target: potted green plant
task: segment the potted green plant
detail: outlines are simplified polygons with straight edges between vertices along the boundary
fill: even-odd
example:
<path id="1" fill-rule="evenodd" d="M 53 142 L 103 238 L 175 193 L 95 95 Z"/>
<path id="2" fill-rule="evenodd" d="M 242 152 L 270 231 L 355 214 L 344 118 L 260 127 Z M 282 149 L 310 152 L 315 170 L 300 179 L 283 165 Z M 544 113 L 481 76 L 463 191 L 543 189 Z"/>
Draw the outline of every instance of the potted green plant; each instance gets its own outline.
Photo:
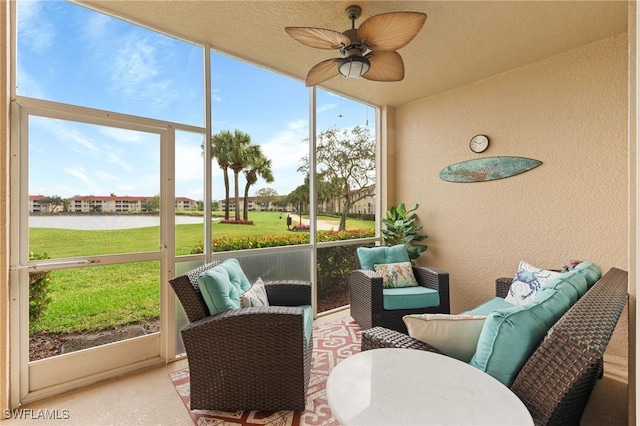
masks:
<path id="1" fill-rule="evenodd" d="M 383 236 L 384 243 L 388 246 L 400 244 L 404 244 L 406 248 L 412 263 L 419 257 L 421 253 L 427 250 L 427 245 L 415 243 L 425 240 L 428 236 L 417 233 L 424 227 L 415 223 L 417 216 L 414 212 L 418 209 L 419 204 L 415 204 L 411 209 L 407 210 L 404 203 L 401 203 L 397 206 L 392 208 L 386 212 L 386 217 L 381 221 L 386 227 L 386 229 L 381 229 Z"/>

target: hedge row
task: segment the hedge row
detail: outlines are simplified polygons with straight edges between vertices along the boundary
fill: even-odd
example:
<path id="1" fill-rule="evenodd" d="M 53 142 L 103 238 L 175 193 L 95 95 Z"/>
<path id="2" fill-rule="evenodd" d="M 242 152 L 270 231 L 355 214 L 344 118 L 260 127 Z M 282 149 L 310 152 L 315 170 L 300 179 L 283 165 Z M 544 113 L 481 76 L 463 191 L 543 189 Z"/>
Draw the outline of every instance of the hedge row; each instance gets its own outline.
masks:
<path id="1" fill-rule="evenodd" d="M 212 252 L 219 252 L 249 249 L 275 247 L 292 245 L 307 244 L 311 241 L 308 233 L 293 232 L 288 234 L 265 236 L 223 237 L 214 238 L 212 241 Z M 332 231 L 318 231 L 317 238 L 318 242 L 327 242 L 363 238 L 367 238 L 375 236 L 375 231 L 370 229 L 360 229 L 358 230 Z M 203 253 L 203 244 L 199 243 L 191 250 L 191 254 L 196 254 Z"/>

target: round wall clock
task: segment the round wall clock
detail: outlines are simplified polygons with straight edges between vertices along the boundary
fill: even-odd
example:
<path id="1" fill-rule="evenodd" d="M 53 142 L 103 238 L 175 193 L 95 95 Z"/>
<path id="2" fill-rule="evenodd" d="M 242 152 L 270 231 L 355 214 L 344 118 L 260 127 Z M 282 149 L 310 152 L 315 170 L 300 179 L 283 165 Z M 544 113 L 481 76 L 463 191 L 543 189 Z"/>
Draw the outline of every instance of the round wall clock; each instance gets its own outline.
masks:
<path id="1" fill-rule="evenodd" d="M 485 151 L 489 145 L 489 138 L 485 135 L 480 134 L 473 137 L 470 141 L 469 146 L 472 151 L 476 153 L 480 153 Z"/>

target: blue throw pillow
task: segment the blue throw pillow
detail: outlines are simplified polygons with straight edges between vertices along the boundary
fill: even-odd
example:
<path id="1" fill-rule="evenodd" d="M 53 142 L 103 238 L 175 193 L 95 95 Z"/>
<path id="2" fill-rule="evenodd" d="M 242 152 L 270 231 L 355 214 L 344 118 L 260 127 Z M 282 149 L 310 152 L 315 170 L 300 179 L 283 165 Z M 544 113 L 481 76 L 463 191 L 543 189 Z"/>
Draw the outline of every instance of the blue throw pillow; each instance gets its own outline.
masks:
<path id="1" fill-rule="evenodd" d="M 374 270 L 374 264 L 385 264 L 403 262 L 411 262 L 405 246 L 401 244 L 393 246 L 363 247 L 357 248 L 356 253 L 362 269 L 369 270 Z"/>

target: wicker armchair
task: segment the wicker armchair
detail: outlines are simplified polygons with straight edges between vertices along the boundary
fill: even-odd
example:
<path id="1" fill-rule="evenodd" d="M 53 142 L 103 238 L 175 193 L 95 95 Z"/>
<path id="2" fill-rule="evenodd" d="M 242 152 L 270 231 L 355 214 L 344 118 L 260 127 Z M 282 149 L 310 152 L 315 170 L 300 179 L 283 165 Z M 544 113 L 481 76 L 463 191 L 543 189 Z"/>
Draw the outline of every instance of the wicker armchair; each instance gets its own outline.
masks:
<path id="1" fill-rule="evenodd" d="M 190 322 L 181 332 L 187 355 L 190 373 L 190 408 L 226 411 L 247 410 L 263 410 L 268 411 L 304 409 L 311 364 L 312 338 L 305 342 L 304 331 L 303 310 L 297 306 L 311 304 L 311 288 L 309 282 L 303 281 L 265 282 L 270 307 L 242 308 L 211 315 L 198 288 L 197 278 L 202 272 L 215 266 L 218 262 L 213 262 L 169 280 L 181 303 Z"/>
<path id="2" fill-rule="evenodd" d="M 450 313 L 449 282 L 449 273 L 439 268 L 414 266 L 413 273 L 419 285 L 437 290 L 439 295 L 440 305 L 432 307 L 412 309 L 386 310 L 383 305 L 383 290 L 382 277 L 374 271 L 363 269 L 351 271 L 349 275 L 350 307 L 351 316 L 364 329 L 379 326 L 407 333 L 407 329 L 402 319 L 406 314 L 435 313 Z M 358 268 L 362 268 L 360 261 L 356 255 Z"/>

